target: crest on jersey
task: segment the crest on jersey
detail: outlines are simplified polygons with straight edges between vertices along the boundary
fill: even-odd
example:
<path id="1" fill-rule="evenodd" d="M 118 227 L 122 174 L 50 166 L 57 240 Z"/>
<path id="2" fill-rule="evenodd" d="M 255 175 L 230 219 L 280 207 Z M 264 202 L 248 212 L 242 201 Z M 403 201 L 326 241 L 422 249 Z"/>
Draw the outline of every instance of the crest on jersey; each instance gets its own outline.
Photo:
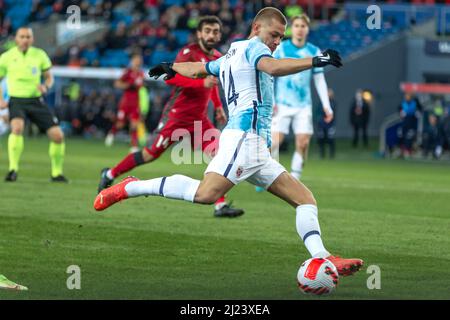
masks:
<path id="1" fill-rule="evenodd" d="M 190 52 L 190 50 L 191 49 L 187 48 L 183 50 L 183 53 L 184 55 Z"/>
<path id="2" fill-rule="evenodd" d="M 238 178 L 242 175 L 243 171 L 243 167 L 241 166 L 239 166 L 236 171 L 236 177 Z"/>

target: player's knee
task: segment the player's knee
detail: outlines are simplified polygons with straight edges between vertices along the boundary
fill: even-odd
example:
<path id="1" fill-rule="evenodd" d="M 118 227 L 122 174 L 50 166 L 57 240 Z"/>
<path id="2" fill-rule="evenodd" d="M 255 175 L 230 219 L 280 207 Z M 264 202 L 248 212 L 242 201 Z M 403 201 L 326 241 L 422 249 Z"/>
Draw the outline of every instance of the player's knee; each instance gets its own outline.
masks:
<path id="1" fill-rule="evenodd" d="M 130 129 L 133 130 L 137 130 L 138 124 L 137 122 L 131 122 L 130 125 Z"/>
<path id="2" fill-rule="evenodd" d="M 17 135 L 22 135 L 24 130 L 24 124 L 22 122 L 16 121 L 11 121 L 10 128 L 11 126 L 11 133 Z"/>
<path id="3" fill-rule="evenodd" d="M 298 152 L 302 152 L 308 148 L 309 146 L 309 141 L 299 141 L 296 145 L 296 151 Z"/>
<path id="4" fill-rule="evenodd" d="M 54 142 L 58 144 L 63 143 L 64 139 L 64 135 L 61 131 L 61 133 L 57 133 L 53 140 Z"/>
<path id="5" fill-rule="evenodd" d="M 300 204 L 309 204 L 317 206 L 317 202 L 312 192 L 308 190 L 308 192 L 306 192 L 302 200 L 302 203 Z"/>
<path id="6" fill-rule="evenodd" d="M 125 123 L 121 121 L 118 121 L 116 124 L 116 128 L 119 130 L 121 130 L 125 127 Z"/>
<path id="7" fill-rule="evenodd" d="M 58 144 L 62 143 L 64 140 L 64 134 L 60 128 L 52 130 L 49 132 L 49 136 L 51 140 L 52 141 Z"/>
<path id="8" fill-rule="evenodd" d="M 317 203 L 315 198 L 311 191 L 308 190 L 304 192 L 303 191 L 301 195 L 300 193 L 298 196 L 294 201 L 294 205 L 296 208 L 296 206 L 308 204 L 317 206 Z"/>
<path id="9" fill-rule="evenodd" d="M 201 188 L 199 188 L 196 193 L 194 200 L 194 202 L 202 204 L 213 204 L 221 197 L 215 192 L 210 190 L 208 191 Z"/>

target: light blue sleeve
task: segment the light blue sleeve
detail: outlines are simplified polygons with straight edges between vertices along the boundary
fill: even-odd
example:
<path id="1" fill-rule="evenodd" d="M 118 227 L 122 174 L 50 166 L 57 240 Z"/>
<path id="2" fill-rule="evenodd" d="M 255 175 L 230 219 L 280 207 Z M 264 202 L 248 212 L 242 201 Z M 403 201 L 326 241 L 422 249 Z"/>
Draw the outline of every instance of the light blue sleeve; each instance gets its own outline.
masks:
<path id="1" fill-rule="evenodd" d="M 317 68 L 313 68 L 312 73 L 313 71 L 313 74 L 321 73 L 324 72 L 324 68 L 322 67 L 315 67 Z M 317 56 L 322 54 L 321 50 L 317 47 L 315 47 L 315 51 L 313 55 L 313 56 Z"/>
<path id="2" fill-rule="evenodd" d="M 251 41 L 246 49 L 245 53 L 246 57 L 250 64 L 256 68 L 257 64 L 261 58 L 267 56 L 272 57 L 272 53 L 268 47 L 261 42 L 256 40 L 255 41 Z"/>
<path id="3" fill-rule="evenodd" d="M 4 78 L 0 81 L 0 86 L 2 90 L 2 96 L 5 101 L 9 101 L 8 89 L 7 88 L 6 77 Z"/>
<path id="4" fill-rule="evenodd" d="M 207 63 L 206 62 L 205 68 L 206 66 L 206 71 L 211 75 L 218 77 L 220 72 L 220 65 L 225 56 L 223 56 L 218 59 Z"/>

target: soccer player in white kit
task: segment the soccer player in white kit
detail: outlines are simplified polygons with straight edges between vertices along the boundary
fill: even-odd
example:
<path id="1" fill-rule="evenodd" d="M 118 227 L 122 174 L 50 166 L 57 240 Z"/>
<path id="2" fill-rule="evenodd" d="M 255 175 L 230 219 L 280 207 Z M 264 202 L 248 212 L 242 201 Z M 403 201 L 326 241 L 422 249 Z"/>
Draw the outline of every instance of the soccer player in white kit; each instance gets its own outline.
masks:
<path id="1" fill-rule="evenodd" d="M 328 94 L 328 90 L 322 67 L 316 67 L 306 71 L 282 77 L 275 78 L 275 104 L 272 127 L 272 157 L 278 160 L 278 150 L 285 137 L 289 132 L 291 122 L 293 131 L 295 135 L 295 151 L 292 158 L 291 167 L 291 173 L 295 178 L 300 179 L 305 161 L 306 161 L 311 137 L 313 133 L 313 118 L 311 92 L 311 78 L 313 78 L 315 86 L 323 108 L 325 116 L 325 122 L 330 122 L 333 118 L 333 111 L 330 105 Z M 310 18 L 305 14 L 291 18 L 292 32 L 291 39 L 284 40 L 274 53 L 274 58 L 300 58 L 313 57 L 321 54 L 320 49 L 306 40 L 309 32 Z"/>
<path id="2" fill-rule="evenodd" d="M 121 182 L 99 193 L 94 202 L 94 207 L 98 212 L 122 200 L 140 196 L 159 196 L 203 204 L 211 204 L 237 184 L 245 180 L 253 184 L 264 188 L 293 206 L 296 211 L 296 227 L 299 234 L 311 256 L 330 260 L 336 267 L 340 275 L 344 276 L 353 274 L 361 268 L 363 261 L 359 259 L 345 259 L 330 254 L 325 248 L 322 242 L 316 201 L 308 188 L 286 171 L 284 167 L 270 156 L 273 97 L 273 76 L 281 76 L 296 73 L 314 67 L 322 67 L 329 64 L 339 67 L 342 65 L 338 53 L 333 50 L 328 50 L 316 57 L 303 59 L 276 59 L 271 56 L 284 36 L 287 20 L 277 8 L 269 7 L 261 10 L 253 20 L 251 33 L 249 39 L 232 43 L 227 53 L 223 57 L 205 64 L 201 62 L 171 63 L 162 63 L 150 69 L 149 76 L 157 78 L 163 74 L 167 74 L 166 78 L 174 77 L 175 73 L 194 78 L 211 74 L 219 78 L 223 87 L 229 111 L 229 121 L 220 137 L 218 152 L 207 167 L 203 180 L 199 181 L 183 175 L 175 175 L 147 180 L 140 180 L 134 177 L 128 177 Z"/>

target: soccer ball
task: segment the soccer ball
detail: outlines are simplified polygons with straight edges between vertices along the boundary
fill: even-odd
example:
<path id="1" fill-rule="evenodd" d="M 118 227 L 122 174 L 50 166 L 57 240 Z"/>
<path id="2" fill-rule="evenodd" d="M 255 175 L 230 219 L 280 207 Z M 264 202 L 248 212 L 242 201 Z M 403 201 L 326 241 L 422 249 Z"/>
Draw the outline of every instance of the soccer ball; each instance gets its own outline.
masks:
<path id="1" fill-rule="evenodd" d="M 339 278 L 338 273 L 336 268 L 329 260 L 321 258 L 311 258 L 304 262 L 303 262 L 298 271 L 297 278 L 297 283 L 300 290 L 301 291 L 306 294 L 313 294 L 318 295 L 329 294 L 333 292 L 338 284 Z"/>

